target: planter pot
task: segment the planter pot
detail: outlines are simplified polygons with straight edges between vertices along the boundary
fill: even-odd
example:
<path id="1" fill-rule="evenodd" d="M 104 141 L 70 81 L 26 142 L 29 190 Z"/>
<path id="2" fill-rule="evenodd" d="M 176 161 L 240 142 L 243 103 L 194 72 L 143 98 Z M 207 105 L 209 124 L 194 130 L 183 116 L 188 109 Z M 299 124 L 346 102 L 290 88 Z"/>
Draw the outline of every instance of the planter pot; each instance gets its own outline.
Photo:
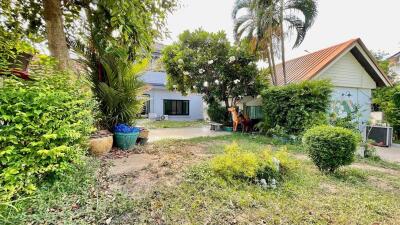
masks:
<path id="1" fill-rule="evenodd" d="M 224 126 L 223 130 L 229 132 L 233 132 L 233 127 L 230 127 Z"/>
<path id="2" fill-rule="evenodd" d="M 106 130 L 102 130 L 104 131 L 100 131 L 93 135 L 90 139 L 90 150 L 91 154 L 98 156 L 104 155 L 108 153 L 112 148 L 113 144 L 113 134 Z"/>
<path id="3" fill-rule="evenodd" d="M 125 133 L 121 133 L 115 132 L 114 135 L 117 147 L 124 150 L 128 150 L 132 149 L 135 145 L 138 137 L 139 136 L 139 132 Z"/>

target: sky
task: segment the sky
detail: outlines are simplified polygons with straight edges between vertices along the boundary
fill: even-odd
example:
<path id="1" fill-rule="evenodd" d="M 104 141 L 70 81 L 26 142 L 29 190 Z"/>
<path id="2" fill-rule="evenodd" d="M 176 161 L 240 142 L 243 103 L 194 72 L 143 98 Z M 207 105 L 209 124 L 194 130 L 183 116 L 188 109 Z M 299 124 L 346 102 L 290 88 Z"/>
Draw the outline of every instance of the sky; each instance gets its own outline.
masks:
<path id="1" fill-rule="evenodd" d="M 375 51 L 381 50 L 390 54 L 394 54 L 400 51 L 400 0 L 317 0 L 318 4 L 318 15 L 314 24 L 308 32 L 304 42 L 296 49 L 291 48 L 293 42 L 288 39 L 286 55 L 288 59 L 294 58 L 311 52 L 337 44 L 357 37 L 361 38 L 369 49 Z M 207 31 L 213 32 L 224 30 L 227 34 L 229 39 L 233 41 L 233 22 L 231 18 L 231 13 L 233 6 L 235 0 L 181 0 L 181 7 L 168 17 L 168 28 L 170 32 L 170 38 L 163 41 L 164 44 L 169 44 L 177 40 L 177 36 L 185 30 L 194 30 L 201 27 Z"/>

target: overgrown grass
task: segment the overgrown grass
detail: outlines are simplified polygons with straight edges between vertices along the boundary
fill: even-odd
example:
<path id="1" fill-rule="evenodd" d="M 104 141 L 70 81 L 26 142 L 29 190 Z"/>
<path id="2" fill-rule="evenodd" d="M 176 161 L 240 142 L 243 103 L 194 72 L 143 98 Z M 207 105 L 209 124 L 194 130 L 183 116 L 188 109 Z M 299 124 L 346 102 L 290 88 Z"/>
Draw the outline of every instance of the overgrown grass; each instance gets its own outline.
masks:
<path id="1" fill-rule="evenodd" d="M 186 171 L 182 182 L 175 186 L 159 185 L 141 198 L 135 200 L 102 188 L 100 180 L 104 175 L 94 175 L 99 165 L 99 161 L 90 159 L 87 164 L 77 169 L 74 175 L 66 175 L 52 184 L 43 185 L 36 195 L 29 198 L 21 199 L 9 206 L 0 204 L 1 216 L 0 224 L 105 224 L 106 220 L 112 217 L 111 224 L 247 224 L 251 223 L 256 224 L 397 224 L 400 220 L 400 168 L 381 162 L 360 161 L 381 168 L 390 168 L 392 172 L 365 170 L 347 167 L 342 168 L 334 174 L 328 175 L 320 173 L 309 160 L 299 160 L 298 167 L 281 182 L 276 189 L 264 189 L 256 184 L 237 180 L 226 180 L 213 172 L 208 161 L 195 165 Z M 207 153 L 220 154 L 225 144 L 230 144 L 233 140 L 248 151 L 260 151 L 271 145 L 276 148 L 284 145 L 270 138 L 237 133 L 229 136 L 203 137 L 187 140 L 167 140 L 154 143 L 159 151 L 172 151 L 192 145 L 207 146 Z M 297 144 L 288 147 L 292 155 L 303 152 Z"/>
<path id="2" fill-rule="evenodd" d="M 372 184 L 368 183 L 367 174 L 359 170 L 353 169 L 345 169 L 334 175 L 325 175 L 318 172 L 310 162 L 304 162 L 297 172 L 291 176 L 275 190 L 270 189 L 266 190 L 254 184 L 238 181 L 229 182 L 215 175 L 206 164 L 194 167 L 186 174 L 185 181 L 175 188 L 161 188 L 137 204 L 142 206 L 115 220 L 120 224 L 136 223 L 195 224 L 203 224 L 207 223 L 216 224 L 248 224 L 250 221 L 255 224 L 371 224 L 375 223 L 384 224 L 395 224 L 400 220 L 399 190 L 389 192 L 376 187 Z"/>
<path id="3" fill-rule="evenodd" d="M 164 128 L 175 128 L 194 127 L 201 127 L 207 125 L 207 123 L 206 122 L 202 120 L 190 121 L 178 121 L 168 120 L 158 121 L 146 119 L 141 119 L 143 120 L 138 120 L 137 124 L 141 126 L 143 126 L 149 129 Z"/>
<path id="4" fill-rule="evenodd" d="M 21 198 L 15 201 L 4 204 L 0 204 L 0 224 L 74 224 L 99 224 L 104 223 L 107 219 L 120 213 L 125 209 L 132 208 L 132 202 L 120 194 L 106 194 L 99 185 L 98 178 L 95 174 L 99 166 L 99 161 L 92 159 L 87 159 L 85 164 L 76 168 L 74 174 L 67 174 L 52 182 L 45 183 L 40 187 L 35 195 L 29 197 Z"/>
<path id="5" fill-rule="evenodd" d="M 400 221 L 400 181 L 396 175 L 375 171 L 364 170 L 347 167 L 339 169 L 336 173 L 329 175 L 320 173 L 310 160 L 300 160 L 300 165 L 296 171 L 288 176 L 284 182 L 279 184 L 277 189 L 264 189 L 255 184 L 241 181 L 227 181 L 217 175 L 210 169 L 209 162 L 194 166 L 186 173 L 184 181 L 178 186 L 157 188 L 153 193 L 135 204 L 141 206 L 133 209 L 122 217 L 116 217 L 115 221 L 119 224 L 140 224 L 144 223 L 153 224 L 159 223 L 172 224 L 246 224 L 250 222 L 254 224 L 396 224 Z M 251 151 L 259 151 L 274 143 L 272 139 L 260 136 L 252 136 L 244 134 L 234 134 L 230 136 L 206 138 L 198 138 L 182 141 L 167 141 L 157 144 L 164 145 L 176 145 L 182 148 L 186 144 L 208 144 L 208 152 L 216 154 L 221 153 L 224 145 L 233 141 Z M 295 144 L 292 148 L 292 153 L 303 152 L 295 148 Z M 400 173 L 400 169 L 395 171 Z"/>

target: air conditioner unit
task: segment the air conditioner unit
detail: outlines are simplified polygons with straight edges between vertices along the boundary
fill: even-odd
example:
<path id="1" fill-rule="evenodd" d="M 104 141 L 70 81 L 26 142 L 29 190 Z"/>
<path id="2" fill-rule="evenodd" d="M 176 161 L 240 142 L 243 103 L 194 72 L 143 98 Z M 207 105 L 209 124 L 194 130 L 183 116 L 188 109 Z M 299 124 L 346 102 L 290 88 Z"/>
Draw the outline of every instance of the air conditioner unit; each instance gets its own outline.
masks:
<path id="1" fill-rule="evenodd" d="M 378 146 L 381 146 L 390 147 L 392 144 L 393 128 L 391 127 L 379 126 L 367 126 L 366 129 L 366 138 L 369 139 L 373 140 Z"/>

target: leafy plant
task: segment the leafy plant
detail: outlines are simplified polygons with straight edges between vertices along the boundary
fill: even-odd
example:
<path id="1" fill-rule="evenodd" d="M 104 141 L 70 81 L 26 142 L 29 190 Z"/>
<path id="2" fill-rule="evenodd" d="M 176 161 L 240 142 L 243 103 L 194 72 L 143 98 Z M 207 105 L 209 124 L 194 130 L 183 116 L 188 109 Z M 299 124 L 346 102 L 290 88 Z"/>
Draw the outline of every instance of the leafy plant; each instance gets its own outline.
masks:
<path id="1" fill-rule="evenodd" d="M 20 34 L 11 32 L 6 30 L 0 26 L 0 75 L 10 74 L 10 67 L 14 66 L 19 67 L 20 62 L 18 62 L 18 57 L 20 54 L 27 53 L 32 54 L 37 51 L 27 42 L 23 40 Z"/>
<path id="2" fill-rule="evenodd" d="M 94 105 L 90 95 L 82 88 L 83 82 L 71 80 L 71 75 L 52 70 L 47 73 L 40 69 L 40 73 L 34 73 L 36 81 L 25 81 L 12 77 L 6 78 L 0 92 L 0 187 L 1 200 L 6 200 L 18 195 L 27 194 L 32 194 L 41 181 L 50 177 L 65 173 L 71 168 L 73 164 L 79 163 L 81 155 L 85 154 L 87 139 L 93 128 L 92 109 Z"/>
<path id="3" fill-rule="evenodd" d="M 258 179 L 272 180 L 271 179 L 281 180 L 287 172 L 294 168 L 295 164 L 292 160 L 290 160 L 285 149 L 282 149 L 276 152 L 272 152 L 270 148 L 257 153 L 243 150 L 237 143 L 233 143 L 230 145 L 225 146 L 225 153 L 214 158 L 211 164 L 213 169 L 216 173 L 229 180 L 234 179 L 241 179 L 254 182 Z"/>
<path id="4" fill-rule="evenodd" d="M 330 97 L 332 90 L 332 85 L 327 81 L 306 81 L 298 84 L 290 84 L 286 86 L 274 87 L 266 88 L 262 93 L 265 126 L 270 129 L 275 128 L 279 126 L 283 133 L 290 135 L 299 135 L 307 129 L 315 125 L 327 123 L 327 113 L 330 102 Z"/>
<path id="5" fill-rule="evenodd" d="M 357 149 L 360 139 L 359 135 L 357 135 L 351 130 L 344 128 L 324 125 L 312 128 L 306 131 L 303 137 L 303 143 L 310 157 L 314 163 L 321 171 L 326 172 L 333 172 L 341 166 L 350 165 L 354 160 L 354 155 Z"/>
<path id="6" fill-rule="evenodd" d="M 384 120 L 390 124 L 393 128 L 394 135 L 396 140 L 400 140 L 400 103 L 399 99 L 400 93 L 400 85 L 392 87 L 381 88 L 374 90 L 373 95 L 373 103 L 381 109 L 384 113 Z"/>
<path id="7" fill-rule="evenodd" d="M 212 33 L 199 29 L 193 32 L 185 31 L 179 36 L 179 40 L 164 49 L 162 58 L 168 77 L 168 87 L 179 91 L 184 94 L 191 92 L 199 93 L 203 94 L 203 98 L 207 103 L 224 102 L 226 109 L 231 106 L 239 99 L 243 96 L 252 96 L 256 95 L 259 87 L 258 80 L 258 72 L 256 64 L 257 59 L 249 50 L 248 43 L 242 43 L 238 46 L 231 45 L 224 32 Z"/>
<path id="8" fill-rule="evenodd" d="M 331 113 L 329 119 L 329 124 L 333 126 L 341 127 L 346 128 L 352 130 L 356 132 L 359 132 L 359 121 L 358 121 L 361 116 L 360 111 L 360 107 L 356 105 L 352 111 L 353 112 L 348 113 L 346 112 L 345 116 L 340 116 L 335 113 Z"/>
<path id="9" fill-rule="evenodd" d="M 217 102 L 213 102 L 209 104 L 208 108 L 207 113 L 210 118 L 211 121 L 223 124 L 228 124 L 229 122 L 229 115 L 227 109 L 226 111 L 226 107 L 222 106 L 218 103 Z"/>
<path id="10" fill-rule="evenodd" d="M 144 82 L 140 80 L 140 75 L 147 67 L 148 61 L 144 60 L 133 62 L 129 59 L 129 52 L 121 46 L 115 45 L 106 50 L 100 50 L 101 46 L 100 41 L 94 40 L 93 44 L 95 44 L 97 51 L 89 50 L 82 47 L 82 52 L 86 54 L 87 59 L 85 62 L 90 70 L 88 71 L 91 84 L 95 99 L 99 102 L 100 115 L 98 119 L 98 126 L 102 128 L 113 129 L 115 125 L 120 124 L 134 125 L 137 115 L 141 112 L 144 99 L 140 98 L 145 90 Z"/>

